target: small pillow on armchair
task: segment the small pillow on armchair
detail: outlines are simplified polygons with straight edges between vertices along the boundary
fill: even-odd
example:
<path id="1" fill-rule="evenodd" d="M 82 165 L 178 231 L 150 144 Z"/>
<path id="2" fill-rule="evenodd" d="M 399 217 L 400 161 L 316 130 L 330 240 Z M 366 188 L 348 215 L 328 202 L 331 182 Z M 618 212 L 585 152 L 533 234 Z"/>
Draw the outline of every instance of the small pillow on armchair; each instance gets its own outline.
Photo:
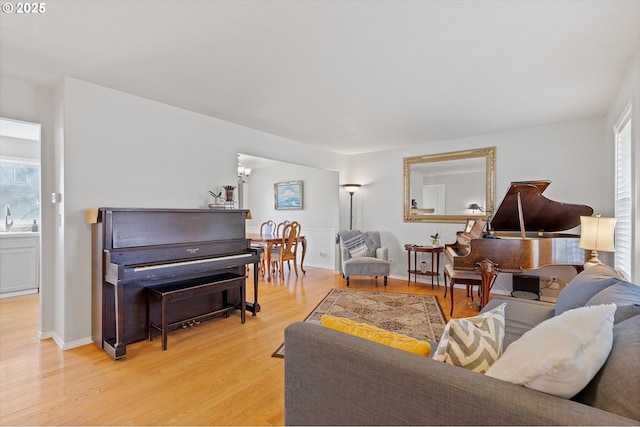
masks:
<path id="1" fill-rule="evenodd" d="M 362 234 L 359 234 L 351 238 L 345 239 L 343 242 L 343 246 L 348 250 L 351 257 L 364 257 L 369 256 L 369 251 L 366 245 Z"/>

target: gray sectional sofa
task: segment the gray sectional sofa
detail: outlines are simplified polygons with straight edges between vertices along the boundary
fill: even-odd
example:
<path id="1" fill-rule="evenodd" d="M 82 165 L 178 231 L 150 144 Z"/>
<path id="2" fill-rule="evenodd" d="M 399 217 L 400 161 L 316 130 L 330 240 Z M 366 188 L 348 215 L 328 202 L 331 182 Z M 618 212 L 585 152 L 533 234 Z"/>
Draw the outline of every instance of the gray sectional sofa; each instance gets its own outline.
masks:
<path id="1" fill-rule="evenodd" d="M 415 355 L 316 325 L 302 322 L 290 325 L 285 331 L 285 424 L 290 425 L 640 425 L 640 286 L 624 281 L 608 266 L 594 266 L 580 273 L 561 293 L 555 306 L 547 303 L 507 297 L 494 297 L 483 311 L 487 311 L 506 301 L 505 320 L 505 348 L 527 331 L 543 321 L 572 308 L 613 302 L 617 305 L 613 330 L 613 346 L 605 364 L 587 386 L 571 399 L 562 398 L 437 361 Z"/>

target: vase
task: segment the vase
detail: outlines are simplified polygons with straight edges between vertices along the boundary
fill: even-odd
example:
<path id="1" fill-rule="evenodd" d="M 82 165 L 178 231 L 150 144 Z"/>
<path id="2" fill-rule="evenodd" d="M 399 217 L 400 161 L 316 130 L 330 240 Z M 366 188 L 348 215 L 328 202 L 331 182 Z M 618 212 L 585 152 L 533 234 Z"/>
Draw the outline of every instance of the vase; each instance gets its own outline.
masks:
<path id="1" fill-rule="evenodd" d="M 223 187 L 225 189 L 225 193 L 226 201 L 229 202 L 233 202 L 234 200 L 234 192 L 235 186 L 228 185 Z"/>
<path id="2" fill-rule="evenodd" d="M 422 261 L 420 264 L 420 272 L 422 273 L 426 273 L 427 271 L 427 265 L 426 261 Z"/>
<path id="3" fill-rule="evenodd" d="M 437 247 L 441 246 L 439 244 L 439 240 L 434 240 L 432 241 L 433 247 Z"/>

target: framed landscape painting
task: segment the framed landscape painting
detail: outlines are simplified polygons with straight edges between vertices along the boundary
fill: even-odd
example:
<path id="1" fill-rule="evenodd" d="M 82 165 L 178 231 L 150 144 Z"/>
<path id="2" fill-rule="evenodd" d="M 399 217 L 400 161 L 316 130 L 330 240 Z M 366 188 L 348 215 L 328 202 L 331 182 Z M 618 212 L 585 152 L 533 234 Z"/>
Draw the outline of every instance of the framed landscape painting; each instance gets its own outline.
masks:
<path id="1" fill-rule="evenodd" d="M 303 208 L 303 181 L 289 181 L 291 182 L 274 183 L 275 207 L 276 210 L 298 210 Z"/>

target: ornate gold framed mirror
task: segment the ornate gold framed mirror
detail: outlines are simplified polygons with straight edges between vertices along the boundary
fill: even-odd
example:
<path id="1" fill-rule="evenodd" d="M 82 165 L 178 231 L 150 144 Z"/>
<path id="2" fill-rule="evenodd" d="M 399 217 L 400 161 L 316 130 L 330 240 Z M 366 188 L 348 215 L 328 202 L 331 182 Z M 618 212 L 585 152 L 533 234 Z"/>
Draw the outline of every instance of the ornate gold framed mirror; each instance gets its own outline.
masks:
<path id="1" fill-rule="evenodd" d="M 404 222 L 439 222 L 464 223 L 470 218 L 488 218 L 495 209 L 495 147 L 483 148 L 453 152 L 418 156 L 404 158 Z M 478 209 L 472 209 L 473 204 Z"/>

